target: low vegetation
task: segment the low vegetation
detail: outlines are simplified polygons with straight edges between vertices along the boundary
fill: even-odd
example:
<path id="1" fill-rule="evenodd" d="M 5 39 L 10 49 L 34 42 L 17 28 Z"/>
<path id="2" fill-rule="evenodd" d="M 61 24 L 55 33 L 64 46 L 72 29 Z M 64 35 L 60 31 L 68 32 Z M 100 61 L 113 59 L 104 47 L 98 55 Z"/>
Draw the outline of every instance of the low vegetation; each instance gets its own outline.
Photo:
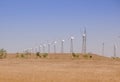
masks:
<path id="1" fill-rule="evenodd" d="M 119 57 L 112 57 L 112 59 L 120 59 Z"/>
<path id="2" fill-rule="evenodd" d="M 38 53 L 37 51 L 36 56 L 37 57 L 41 58 L 42 57 L 39 51 Z"/>
<path id="3" fill-rule="evenodd" d="M 50 56 L 47 58 L 43 58 L 43 53 L 40 53 L 43 59 L 38 59 L 33 58 L 36 57 L 36 54 L 32 53 L 32 54 L 30 57 L 34 59 L 25 59 L 24 61 L 24 57 L 22 60 L 21 56 L 25 57 L 24 56 L 24 54 L 20 53 L 16 53 L 18 54 L 20 59 L 15 59 L 11 60 L 11 58 L 13 58 L 17 55 L 15 54 L 8 54 L 7 59 L 0 61 L 0 82 L 120 82 L 120 61 L 119 61 L 115 59 L 114 61 L 110 61 L 114 59 L 111 58 L 108 58 L 106 57 L 93 54 L 86 54 L 86 55 L 78 53 L 74 53 L 73 56 L 79 55 L 79 58 L 72 58 L 72 53 L 70 54 L 47 54 Z M 91 55 L 93 59 L 87 59 L 85 58 L 90 58 Z"/>
<path id="4" fill-rule="evenodd" d="M 75 58 L 79 58 L 79 54 L 72 53 L 72 56 Z"/>
<path id="5" fill-rule="evenodd" d="M 21 58 L 25 58 L 25 55 L 23 53 L 19 56 L 21 56 Z"/>
<path id="6" fill-rule="evenodd" d="M 7 51 L 4 49 L 0 49 L 0 59 L 6 58 L 7 55 Z"/>
<path id="7" fill-rule="evenodd" d="M 44 53 L 43 56 L 43 58 L 46 58 L 48 55 L 48 53 Z"/>
<path id="8" fill-rule="evenodd" d="M 43 53 L 37 52 L 36 55 L 36 57 L 43 58 L 41 57 L 46 58 L 48 55 L 48 53 Z"/>
<path id="9" fill-rule="evenodd" d="M 91 54 L 83 54 L 83 56 L 85 59 L 89 59 L 90 58 L 91 60 L 92 56 Z"/>
<path id="10" fill-rule="evenodd" d="M 20 55 L 17 51 L 16 56 L 17 59 Z"/>
<path id="11" fill-rule="evenodd" d="M 25 58 L 25 54 L 23 53 L 18 53 L 17 51 L 16 56 L 16 58 Z"/>

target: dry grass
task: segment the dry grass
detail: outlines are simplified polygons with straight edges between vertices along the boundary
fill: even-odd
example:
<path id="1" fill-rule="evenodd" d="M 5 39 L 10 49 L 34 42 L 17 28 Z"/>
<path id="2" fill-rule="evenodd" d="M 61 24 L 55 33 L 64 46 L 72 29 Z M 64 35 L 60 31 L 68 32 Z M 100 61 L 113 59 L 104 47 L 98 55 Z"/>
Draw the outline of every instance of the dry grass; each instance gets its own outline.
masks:
<path id="1" fill-rule="evenodd" d="M 120 62 L 119 60 L 115 60 L 108 58 L 102 57 L 95 55 L 94 54 L 92 59 L 84 59 L 81 55 L 80 58 L 74 59 L 71 55 L 63 54 L 64 55 L 59 54 L 55 55 L 56 54 L 49 54 L 51 55 L 47 57 L 49 58 L 35 58 L 35 56 L 30 57 L 26 59 L 22 58 L 15 58 L 15 55 L 9 55 L 7 59 L 1 59 L 0 62 L 0 82 L 120 82 Z"/>

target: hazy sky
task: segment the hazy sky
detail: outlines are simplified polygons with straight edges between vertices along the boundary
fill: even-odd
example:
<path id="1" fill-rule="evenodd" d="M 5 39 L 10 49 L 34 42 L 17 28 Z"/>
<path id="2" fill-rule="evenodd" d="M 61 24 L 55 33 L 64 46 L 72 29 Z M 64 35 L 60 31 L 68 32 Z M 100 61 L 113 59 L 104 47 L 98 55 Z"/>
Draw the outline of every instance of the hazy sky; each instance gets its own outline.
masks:
<path id="1" fill-rule="evenodd" d="M 60 50 L 60 42 L 63 38 L 65 41 L 64 45 L 66 53 L 70 51 L 69 45 L 70 47 L 70 36 L 74 36 L 75 37 L 74 44 L 74 51 L 79 52 L 81 52 L 81 47 L 82 39 L 81 35 L 84 28 L 85 26 L 87 30 L 87 52 L 91 52 L 99 54 L 101 54 L 102 42 L 106 43 L 105 44 L 105 52 L 106 56 L 112 56 L 113 54 L 113 44 L 115 43 L 117 46 L 117 55 L 120 56 L 120 38 L 117 37 L 120 36 L 120 0 L 0 0 L 0 48 L 4 48 L 8 50 L 8 52 L 17 52 L 27 48 L 34 48 L 40 45 L 41 44 L 45 44 L 49 42 L 57 41 L 57 52 L 61 51 Z M 51 50 L 53 51 L 53 46 L 51 46 Z"/>

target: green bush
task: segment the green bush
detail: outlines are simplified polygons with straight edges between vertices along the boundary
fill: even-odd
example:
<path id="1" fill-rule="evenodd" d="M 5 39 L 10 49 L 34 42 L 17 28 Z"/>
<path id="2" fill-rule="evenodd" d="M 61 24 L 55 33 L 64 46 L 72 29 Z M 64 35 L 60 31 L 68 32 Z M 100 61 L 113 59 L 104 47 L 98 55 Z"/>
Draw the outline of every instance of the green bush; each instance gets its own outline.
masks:
<path id="1" fill-rule="evenodd" d="M 19 57 L 19 53 L 16 53 L 16 57 L 18 58 Z"/>
<path id="2" fill-rule="evenodd" d="M 119 57 L 112 57 L 112 59 L 120 59 Z"/>
<path id="3" fill-rule="evenodd" d="M 21 58 L 24 58 L 26 56 L 23 54 L 21 54 Z"/>
<path id="4" fill-rule="evenodd" d="M 0 59 L 6 58 L 7 54 L 7 51 L 3 49 L 0 49 Z"/>
<path id="5" fill-rule="evenodd" d="M 31 56 L 31 53 L 27 51 L 26 50 L 23 54 L 25 58 L 29 58 L 27 57 Z"/>
<path id="6" fill-rule="evenodd" d="M 72 53 L 72 56 L 76 58 L 80 57 L 79 56 L 78 54 Z"/>
<path id="7" fill-rule="evenodd" d="M 83 57 L 87 59 L 90 58 L 91 60 L 92 56 L 93 55 L 85 54 L 84 54 Z"/>
<path id="8" fill-rule="evenodd" d="M 43 58 L 46 58 L 48 55 L 48 53 L 44 53 L 43 56 Z"/>
<path id="9" fill-rule="evenodd" d="M 24 53 L 26 56 L 31 55 L 31 53 L 27 51 Z"/>
<path id="10" fill-rule="evenodd" d="M 92 58 L 91 54 L 89 57 Z"/>
<path id="11" fill-rule="evenodd" d="M 88 55 L 86 54 L 82 56 L 85 58 L 88 58 Z"/>
<path id="12" fill-rule="evenodd" d="M 41 58 L 41 55 L 38 51 L 36 54 L 37 57 Z"/>

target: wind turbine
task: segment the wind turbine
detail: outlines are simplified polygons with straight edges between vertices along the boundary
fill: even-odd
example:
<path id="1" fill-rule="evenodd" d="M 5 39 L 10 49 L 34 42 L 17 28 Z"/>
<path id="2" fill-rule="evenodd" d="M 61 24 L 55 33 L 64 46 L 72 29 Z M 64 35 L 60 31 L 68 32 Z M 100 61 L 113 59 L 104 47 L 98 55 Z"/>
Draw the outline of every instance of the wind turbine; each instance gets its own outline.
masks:
<path id="1" fill-rule="evenodd" d="M 46 44 L 43 44 L 43 53 L 47 52 L 45 50 L 46 47 Z"/>
<path id="2" fill-rule="evenodd" d="M 35 48 L 32 48 L 32 54 L 36 53 L 35 52 Z"/>
<path id="3" fill-rule="evenodd" d="M 32 54 L 32 48 L 29 49 L 30 55 Z"/>
<path id="4" fill-rule="evenodd" d="M 74 51 L 74 49 L 73 46 L 74 48 L 73 43 L 74 37 L 72 36 L 71 35 L 70 42 L 70 52 L 73 53 Z"/>
<path id="5" fill-rule="evenodd" d="M 104 41 L 102 44 L 102 55 L 104 55 Z"/>
<path id="6" fill-rule="evenodd" d="M 35 53 L 39 52 L 38 51 L 38 47 L 35 47 Z"/>
<path id="7" fill-rule="evenodd" d="M 24 49 L 23 52 L 24 55 L 26 50 L 26 49 Z"/>
<path id="8" fill-rule="evenodd" d="M 27 53 L 29 53 L 30 56 L 31 54 L 31 48 L 28 48 Z"/>
<path id="9" fill-rule="evenodd" d="M 117 37 L 120 39 L 120 36 Z"/>
<path id="10" fill-rule="evenodd" d="M 33 48 L 30 48 L 30 52 L 32 56 L 33 53 Z"/>
<path id="11" fill-rule="evenodd" d="M 48 53 L 50 53 L 50 47 L 51 43 L 48 43 Z"/>
<path id="12" fill-rule="evenodd" d="M 62 40 L 61 43 L 61 53 L 64 53 L 64 44 L 65 40 Z"/>
<path id="13" fill-rule="evenodd" d="M 82 40 L 83 38 L 82 43 L 82 54 L 86 54 L 86 29 L 85 27 L 84 32 L 82 36 Z"/>
<path id="14" fill-rule="evenodd" d="M 41 53 L 41 50 L 42 46 L 40 44 L 39 49 L 39 53 Z"/>
<path id="15" fill-rule="evenodd" d="M 116 58 L 116 48 L 117 48 L 115 44 L 114 45 L 113 49 L 114 47 L 114 58 Z"/>
<path id="16" fill-rule="evenodd" d="M 56 53 L 56 44 L 57 42 L 55 40 L 54 45 L 54 53 Z"/>
<path id="17" fill-rule="evenodd" d="M 28 52 L 27 51 L 27 49 L 24 49 L 24 53 Z"/>

